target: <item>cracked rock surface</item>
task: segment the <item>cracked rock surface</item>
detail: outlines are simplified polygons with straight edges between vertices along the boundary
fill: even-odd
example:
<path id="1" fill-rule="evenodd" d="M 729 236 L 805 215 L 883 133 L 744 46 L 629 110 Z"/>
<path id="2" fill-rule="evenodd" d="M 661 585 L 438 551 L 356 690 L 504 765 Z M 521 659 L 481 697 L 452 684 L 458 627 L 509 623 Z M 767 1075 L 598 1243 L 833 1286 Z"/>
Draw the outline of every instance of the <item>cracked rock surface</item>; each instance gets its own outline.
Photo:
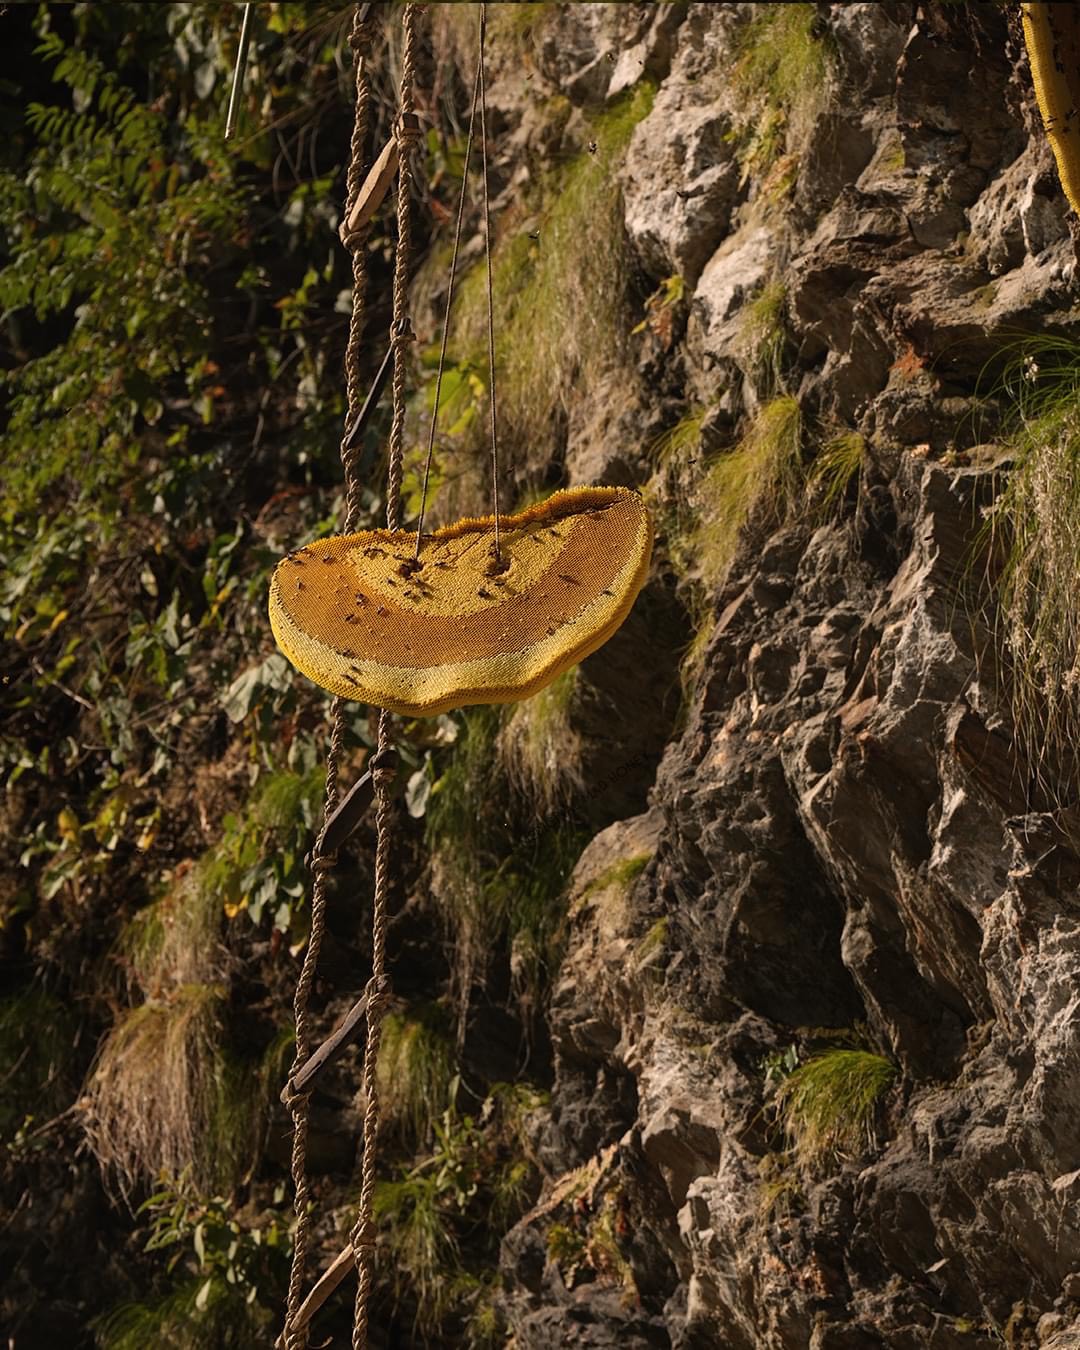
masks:
<path id="1" fill-rule="evenodd" d="M 758 400 L 743 338 L 744 309 L 769 281 L 782 282 L 796 393 L 806 414 L 862 432 L 870 451 L 854 517 L 801 511 L 754 527 L 710 606 L 699 672 L 639 811 L 603 829 L 586 849 L 572 882 L 565 956 L 548 1013 L 557 1069 L 550 1107 L 536 1118 L 534 1144 L 548 1177 L 542 1197 L 502 1244 L 503 1301 L 516 1345 L 771 1350 L 1080 1345 L 1080 865 L 1069 824 L 1033 787 L 992 669 L 993 634 L 969 584 L 985 562 L 980 525 L 1009 468 L 992 444 L 993 414 L 980 415 L 980 377 L 1009 334 L 1067 330 L 1075 315 L 1074 250 L 1064 201 L 1033 108 L 1026 62 L 1008 15 L 995 6 L 816 5 L 821 38 L 830 42 L 832 97 L 801 143 L 795 184 L 772 203 L 740 175 L 730 92 L 715 74 L 733 65 L 752 6 L 715 4 L 603 7 L 563 28 L 550 56 L 573 100 L 619 94 L 638 60 L 659 83 L 651 114 L 636 128 L 622 175 L 625 229 L 638 266 L 655 285 L 677 272 L 685 283 L 684 324 L 664 362 L 721 443 Z M 820 1034 L 851 1035 L 898 1069 L 863 1145 L 813 1174 L 793 1178 L 770 1108 L 766 1064 Z M 624 482 L 647 477 L 645 453 L 618 442 Z M 634 407 L 662 408 L 644 357 Z M 590 454 L 617 453 L 594 420 Z"/>

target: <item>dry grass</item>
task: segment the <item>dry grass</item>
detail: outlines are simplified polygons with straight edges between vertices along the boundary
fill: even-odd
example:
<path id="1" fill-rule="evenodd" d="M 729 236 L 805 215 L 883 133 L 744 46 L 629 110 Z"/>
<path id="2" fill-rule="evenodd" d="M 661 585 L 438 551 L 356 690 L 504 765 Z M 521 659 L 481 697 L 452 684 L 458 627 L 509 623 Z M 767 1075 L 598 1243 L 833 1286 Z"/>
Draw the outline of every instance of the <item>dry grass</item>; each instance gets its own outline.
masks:
<path id="1" fill-rule="evenodd" d="M 189 985 L 221 983 L 227 976 L 228 956 L 220 937 L 222 915 L 221 904 L 212 887 L 207 886 L 201 868 L 192 868 L 160 899 L 137 913 L 121 935 L 120 950 L 132 991 L 150 999 L 166 997 L 178 988 Z"/>
<path id="2" fill-rule="evenodd" d="M 1077 696 L 1080 691 L 1080 433 L 1080 344 L 1068 339 L 1042 338 L 1020 344 L 999 390 L 1013 403 L 1014 430 L 1008 438 L 1016 463 L 990 518 L 991 555 L 999 565 L 997 631 L 1009 659 L 1014 715 L 1026 755 L 1048 791 L 1058 800 L 1062 791 L 1061 774 L 1072 775 L 1071 791 L 1076 787 L 1080 725 Z"/>
<path id="3" fill-rule="evenodd" d="M 119 1015 L 103 1042 L 84 1089 L 86 1127 L 91 1146 L 104 1169 L 127 1195 L 137 1183 L 189 1169 L 194 1182 L 205 1189 L 229 1186 L 254 1162 L 263 1142 L 268 1101 L 277 1093 L 292 1035 L 291 1028 L 274 1039 L 260 1058 L 239 1063 L 229 1053 L 224 1016 L 231 962 L 221 937 L 222 903 L 207 866 L 191 867 L 163 897 L 138 913 L 120 936 L 119 951 L 134 1006 Z M 268 800 L 260 808 L 269 821 L 282 803 Z"/>
<path id="4" fill-rule="evenodd" d="M 221 1051 L 221 1013 L 225 990 L 215 985 L 190 984 L 177 987 L 166 998 L 147 1002 L 123 1014 L 107 1036 L 87 1084 L 85 1094 L 87 1128 L 91 1145 L 103 1168 L 116 1177 L 125 1195 L 141 1180 L 165 1173 L 174 1177 L 190 1166 L 196 1183 L 211 1187 L 220 1180 L 234 1142 L 222 1128 L 222 1107 L 230 1086 Z"/>

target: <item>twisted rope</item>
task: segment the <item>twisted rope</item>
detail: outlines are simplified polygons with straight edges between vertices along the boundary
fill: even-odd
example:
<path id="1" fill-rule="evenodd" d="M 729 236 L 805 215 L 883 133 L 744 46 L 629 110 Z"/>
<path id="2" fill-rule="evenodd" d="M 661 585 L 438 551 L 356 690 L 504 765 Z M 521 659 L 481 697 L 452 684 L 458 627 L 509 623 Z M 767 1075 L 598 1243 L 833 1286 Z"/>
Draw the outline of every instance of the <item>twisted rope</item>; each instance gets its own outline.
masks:
<path id="1" fill-rule="evenodd" d="M 293 1122 L 291 1165 L 296 1223 L 288 1290 L 284 1338 L 286 1350 L 307 1350 L 309 1327 L 295 1325 L 302 1301 L 310 1241 L 310 1198 L 306 1162 L 310 1092 L 288 1093 L 285 1100 Z M 315 871 L 312 893 L 311 931 L 294 997 L 296 1040 L 290 1080 L 310 1055 L 308 1008 L 325 930 L 326 891 L 331 859 L 323 858 Z M 370 92 L 363 53 L 371 35 L 371 27 L 362 17 L 366 7 L 356 5 L 349 42 L 354 54 L 356 100 L 350 159 L 346 178 L 348 212 L 363 180 L 363 155 Z M 346 428 L 356 418 L 361 399 L 359 354 L 363 327 L 366 286 L 366 250 L 362 245 L 352 253 L 353 303 L 345 357 L 347 400 Z M 331 734 L 328 748 L 323 833 L 338 800 L 338 766 L 345 738 L 345 701 L 336 697 L 331 704 Z M 359 447 L 349 448 L 343 435 L 341 454 L 346 484 L 345 533 L 354 531 L 360 511 Z"/>
<path id="2" fill-rule="evenodd" d="M 393 417 L 389 441 L 389 459 L 387 493 L 387 525 L 391 531 L 399 528 L 405 410 L 405 385 L 408 345 L 414 338 L 409 322 L 407 292 L 411 251 L 411 195 L 413 176 L 412 153 L 421 138 L 414 112 L 413 90 L 415 75 L 416 45 L 416 4 L 404 5 L 402 70 L 399 103 L 399 116 L 394 127 L 394 136 L 398 147 L 397 236 L 393 284 L 393 320 L 391 338 L 394 350 L 393 389 Z"/>
<path id="3" fill-rule="evenodd" d="M 364 177 L 364 146 L 370 90 L 365 68 L 364 51 L 370 42 L 372 26 L 370 19 L 360 19 L 363 8 L 359 3 L 355 8 L 349 42 L 353 50 L 356 76 L 355 114 L 346 184 L 347 189 L 346 218 L 355 201 Z M 364 323 L 367 279 L 367 229 L 351 250 L 353 282 L 352 308 L 345 357 L 347 396 L 346 430 L 350 427 L 358 413 L 361 400 L 359 357 Z M 350 446 L 347 435 L 342 440 L 341 455 L 346 481 L 346 510 L 344 533 L 354 533 L 359 519 L 361 483 L 358 468 L 362 448 L 360 444 Z"/>
<path id="4" fill-rule="evenodd" d="M 392 531 L 399 529 L 405 407 L 405 385 L 408 343 L 413 338 L 408 316 L 408 287 L 411 241 L 412 153 L 420 137 L 414 111 L 413 96 L 417 42 L 416 22 L 419 5 L 408 3 L 403 11 L 403 49 L 398 121 L 394 132 L 398 147 L 397 234 L 393 288 L 393 416 L 390 436 L 387 494 L 387 526 Z M 360 1195 L 357 1219 L 351 1237 L 358 1272 L 352 1339 L 353 1350 L 366 1350 L 369 1300 L 374 1273 L 375 1228 L 372 1216 L 379 1110 L 377 1067 L 385 999 L 381 1000 L 368 1010 L 363 1070 L 364 1113 Z M 388 988 L 385 966 L 389 868 L 392 771 L 376 766 L 373 771 L 376 801 L 377 844 L 374 881 L 372 975 L 373 987 Z M 376 765 L 385 764 L 391 753 L 391 715 L 384 709 L 380 716 Z"/>

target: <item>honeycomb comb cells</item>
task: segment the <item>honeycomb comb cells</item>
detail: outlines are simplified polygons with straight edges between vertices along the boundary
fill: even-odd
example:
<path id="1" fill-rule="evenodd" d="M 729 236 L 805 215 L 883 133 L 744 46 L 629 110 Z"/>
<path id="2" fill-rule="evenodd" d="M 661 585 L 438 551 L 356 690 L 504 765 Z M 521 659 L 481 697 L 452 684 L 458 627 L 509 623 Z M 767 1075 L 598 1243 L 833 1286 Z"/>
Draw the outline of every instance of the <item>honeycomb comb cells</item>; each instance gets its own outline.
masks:
<path id="1" fill-rule="evenodd" d="M 375 530 L 317 541 L 288 555 L 276 567 L 270 586 L 270 622 L 279 648 L 299 671 L 334 694 L 412 716 L 428 716 L 471 704 L 511 702 L 528 697 L 606 642 L 627 616 L 647 574 L 653 537 L 650 515 L 640 495 L 626 488 L 586 487 L 563 490 L 517 514 L 500 516 L 500 559 L 493 557 L 493 517 L 469 518 L 424 536 L 418 564 L 414 561 L 415 534 L 405 531 Z"/>

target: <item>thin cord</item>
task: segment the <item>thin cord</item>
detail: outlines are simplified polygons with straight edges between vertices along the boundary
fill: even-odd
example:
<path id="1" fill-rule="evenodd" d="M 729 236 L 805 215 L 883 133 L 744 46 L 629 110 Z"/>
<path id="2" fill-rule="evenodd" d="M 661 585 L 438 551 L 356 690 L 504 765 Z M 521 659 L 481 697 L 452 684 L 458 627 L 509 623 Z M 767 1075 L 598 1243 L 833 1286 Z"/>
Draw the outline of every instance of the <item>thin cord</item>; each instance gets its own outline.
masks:
<path id="1" fill-rule="evenodd" d="M 486 32 L 486 3 L 480 3 L 479 54 L 482 166 L 487 295 L 491 449 L 492 492 L 495 528 L 494 553 L 496 562 L 501 563 L 499 499 L 495 350 L 494 341 L 493 290 L 487 149 L 486 106 L 486 90 L 484 70 L 484 52 Z"/>
<path id="2" fill-rule="evenodd" d="M 364 324 L 367 280 L 367 230 L 352 246 L 353 300 L 345 358 L 347 397 L 346 433 L 342 440 L 341 453 L 346 482 L 346 510 L 343 533 L 350 534 L 356 530 L 361 512 L 362 479 L 359 470 L 362 446 L 351 442 L 348 432 L 356 418 L 361 403 L 360 364 L 359 358 Z M 347 179 L 347 195 L 346 220 L 363 182 L 364 156 L 363 152 L 370 92 L 363 51 L 365 33 L 371 33 L 370 6 L 357 4 L 349 43 L 353 44 L 356 63 L 356 109 Z"/>
<path id="3" fill-rule="evenodd" d="M 457 266 L 474 132 L 474 124 L 481 78 L 481 64 L 478 60 L 475 76 L 458 208 L 456 220 L 445 312 L 435 391 L 434 407 L 430 426 L 415 544 L 414 559 L 419 560 L 422 534 L 440 403 Z"/>

